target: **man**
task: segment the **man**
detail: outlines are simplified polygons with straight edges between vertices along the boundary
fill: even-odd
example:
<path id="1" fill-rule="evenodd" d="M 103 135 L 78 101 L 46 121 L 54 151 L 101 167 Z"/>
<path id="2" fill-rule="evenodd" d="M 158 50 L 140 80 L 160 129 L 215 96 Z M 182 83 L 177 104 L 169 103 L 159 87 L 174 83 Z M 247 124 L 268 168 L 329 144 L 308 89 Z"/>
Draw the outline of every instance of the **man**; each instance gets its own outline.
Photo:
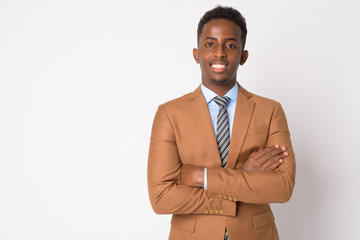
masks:
<path id="1" fill-rule="evenodd" d="M 232 8 L 219 6 L 205 13 L 198 25 L 198 48 L 193 50 L 194 59 L 200 66 L 202 74 L 202 84 L 193 92 L 159 106 L 153 123 L 148 160 L 148 182 L 150 201 L 155 212 L 159 214 L 173 214 L 169 239 L 179 240 L 196 239 L 204 240 L 279 239 L 269 203 L 289 201 L 295 182 L 295 161 L 285 116 L 280 103 L 258 96 L 247 91 L 238 84 L 236 80 L 238 67 L 246 62 L 249 53 L 244 49 L 247 31 L 245 20 L 239 12 Z"/>

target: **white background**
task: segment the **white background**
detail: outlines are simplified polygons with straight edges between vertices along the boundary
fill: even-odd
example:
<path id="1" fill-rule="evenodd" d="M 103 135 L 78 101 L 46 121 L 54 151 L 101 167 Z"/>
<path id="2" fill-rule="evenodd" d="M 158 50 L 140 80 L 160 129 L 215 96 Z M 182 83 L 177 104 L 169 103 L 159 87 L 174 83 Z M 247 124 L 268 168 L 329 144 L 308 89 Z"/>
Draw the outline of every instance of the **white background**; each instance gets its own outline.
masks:
<path id="1" fill-rule="evenodd" d="M 286 0 L 202 1 L 84 1 L 77 0 L 57 1 L 12 1 L 1 0 L 0 5 L 0 240 L 32 239 L 36 240 L 79 239 L 168 239 L 170 215 L 160 216 L 153 213 L 148 198 L 146 178 L 147 156 L 152 120 L 159 104 L 194 90 L 200 84 L 200 69 L 192 57 L 192 50 L 196 45 L 196 30 L 198 21 L 204 12 L 220 4 L 233 6 L 241 11 L 247 20 L 249 33 L 246 48 L 249 52 L 248 62 L 239 68 L 238 80 L 248 91 L 280 101 L 287 115 L 297 162 L 297 180 L 292 199 L 288 203 L 272 205 L 281 239 L 301 240 L 306 239 L 357 239 L 360 223 L 359 102 L 360 58 L 359 3 L 355 0 L 313 0 L 291 1 Z"/>

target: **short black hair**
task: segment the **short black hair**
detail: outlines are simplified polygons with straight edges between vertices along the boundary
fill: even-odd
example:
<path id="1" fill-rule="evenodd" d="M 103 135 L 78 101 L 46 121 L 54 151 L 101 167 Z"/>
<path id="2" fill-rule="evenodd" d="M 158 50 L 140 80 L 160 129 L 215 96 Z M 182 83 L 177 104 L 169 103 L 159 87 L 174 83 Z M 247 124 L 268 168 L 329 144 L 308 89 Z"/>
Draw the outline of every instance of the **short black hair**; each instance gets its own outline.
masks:
<path id="1" fill-rule="evenodd" d="M 247 30 L 246 21 L 245 19 L 239 11 L 231 7 L 228 7 L 218 6 L 206 12 L 200 20 L 198 24 L 197 35 L 197 41 L 199 46 L 199 41 L 202 30 L 205 24 L 210 21 L 214 19 L 226 19 L 231 21 L 235 23 L 240 27 L 241 31 L 241 37 L 243 48 L 244 49 L 246 41 Z"/>

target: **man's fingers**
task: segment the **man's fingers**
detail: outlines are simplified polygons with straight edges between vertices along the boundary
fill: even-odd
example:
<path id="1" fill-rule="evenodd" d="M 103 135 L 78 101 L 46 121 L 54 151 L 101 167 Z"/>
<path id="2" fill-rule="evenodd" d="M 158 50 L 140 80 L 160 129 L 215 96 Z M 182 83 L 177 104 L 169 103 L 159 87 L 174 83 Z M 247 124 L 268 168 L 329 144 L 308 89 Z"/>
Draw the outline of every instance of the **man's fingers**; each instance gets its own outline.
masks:
<path id="1" fill-rule="evenodd" d="M 262 165 L 260 169 L 263 170 L 267 170 L 268 168 L 269 167 L 274 164 L 280 160 L 285 158 L 288 155 L 287 152 L 283 152 L 285 153 L 281 153 L 270 158 L 265 161 L 263 165 Z"/>
<path id="2" fill-rule="evenodd" d="M 275 145 L 264 149 L 260 152 L 260 151 L 252 157 L 255 158 L 256 158 L 257 165 L 260 167 L 261 166 L 274 157 L 283 153 L 286 149 L 285 147 L 280 148 L 280 146 L 279 145 Z"/>
<path id="3" fill-rule="evenodd" d="M 243 170 L 248 171 L 263 171 L 276 169 L 279 165 L 283 163 L 283 159 L 287 157 L 289 155 L 286 151 L 286 147 L 280 147 L 279 145 L 275 145 L 260 150 L 252 152 L 246 162 L 245 162 L 243 166 Z M 282 159 L 281 161 L 279 160 Z"/>
<path id="4" fill-rule="evenodd" d="M 274 163 L 268 167 L 267 166 L 266 171 L 273 171 L 278 168 L 282 163 L 283 165 L 284 160 L 283 159 L 279 159 L 281 160 L 278 160 Z"/>
<path id="5" fill-rule="evenodd" d="M 274 146 L 270 146 L 272 147 L 269 147 L 262 149 L 259 150 L 251 153 L 248 159 L 252 159 L 252 161 L 256 161 L 256 159 L 258 159 L 262 157 L 264 155 L 270 151 L 274 148 Z M 261 162 L 260 166 L 262 164 Z"/>

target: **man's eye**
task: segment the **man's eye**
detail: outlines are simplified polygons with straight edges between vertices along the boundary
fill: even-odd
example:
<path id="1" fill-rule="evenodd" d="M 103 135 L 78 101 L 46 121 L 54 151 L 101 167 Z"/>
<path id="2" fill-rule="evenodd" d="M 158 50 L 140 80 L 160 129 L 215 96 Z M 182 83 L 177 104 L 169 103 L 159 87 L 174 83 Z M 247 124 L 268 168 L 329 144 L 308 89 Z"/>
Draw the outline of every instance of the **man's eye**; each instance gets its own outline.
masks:
<path id="1" fill-rule="evenodd" d="M 211 47 L 215 45 L 212 43 L 206 43 L 205 46 L 207 47 Z"/>
<path id="2" fill-rule="evenodd" d="M 228 44 L 227 47 L 233 49 L 237 47 L 233 44 Z"/>

